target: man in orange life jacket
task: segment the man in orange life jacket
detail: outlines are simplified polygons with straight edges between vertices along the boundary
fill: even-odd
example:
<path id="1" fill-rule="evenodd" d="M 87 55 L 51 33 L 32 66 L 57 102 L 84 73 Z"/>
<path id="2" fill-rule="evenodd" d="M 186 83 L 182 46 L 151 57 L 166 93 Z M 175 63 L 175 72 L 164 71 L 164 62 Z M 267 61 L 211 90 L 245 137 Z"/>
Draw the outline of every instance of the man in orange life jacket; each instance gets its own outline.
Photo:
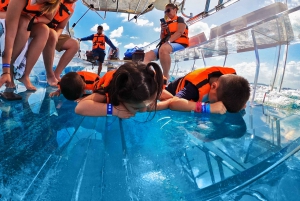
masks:
<path id="1" fill-rule="evenodd" d="M 103 64 L 106 53 L 105 52 L 105 43 L 106 43 L 115 51 L 117 51 L 117 49 L 111 41 L 107 36 L 103 34 L 103 28 L 100 24 L 97 29 L 97 33 L 89 36 L 88 37 L 80 38 L 77 40 L 82 41 L 92 40 L 93 42 L 93 49 L 92 49 L 95 59 L 98 60 L 98 75 L 100 75 L 102 68 L 102 64 Z"/>
<path id="2" fill-rule="evenodd" d="M 226 111 L 231 112 L 237 112 L 244 108 L 247 101 L 248 101 L 250 94 L 249 82 L 243 77 L 236 75 L 236 72 L 233 68 L 217 66 L 202 68 L 193 71 L 188 74 L 173 81 L 166 88 L 166 90 L 175 96 L 171 102 L 170 100 L 169 108 L 173 110 L 203 112 L 202 108 L 197 108 L 197 104 L 208 103 L 212 104 L 221 101 L 220 108 L 213 106 L 205 112 L 219 113 L 224 114 Z M 202 107 L 205 109 L 211 106 L 205 105 Z"/>
<path id="3" fill-rule="evenodd" d="M 177 15 L 178 7 L 176 4 L 170 3 L 165 6 L 165 13 L 166 23 L 161 22 L 161 32 L 160 36 L 161 40 L 160 47 L 145 53 L 144 62 L 146 64 L 159 58 L 163 71 L 163 75 L 169 80 L 169 73 L 171 65 L 171 59 L 170 55 L 171 53 L 185 48 L 189 46 L 188 27 L 185 22 L 183 18 Z"/>

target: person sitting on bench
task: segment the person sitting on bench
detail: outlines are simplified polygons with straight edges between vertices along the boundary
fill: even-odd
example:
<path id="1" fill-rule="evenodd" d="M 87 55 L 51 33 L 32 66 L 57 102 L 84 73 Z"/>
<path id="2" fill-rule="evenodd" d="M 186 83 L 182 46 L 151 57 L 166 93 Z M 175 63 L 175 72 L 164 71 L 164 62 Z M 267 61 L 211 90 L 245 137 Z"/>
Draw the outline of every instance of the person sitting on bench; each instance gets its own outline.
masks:
<path id="1" fill-rule="evenodd" d="M 169 73 L 171 65 L 171 59 L 170 55 L 171 53 L 185 48 L 189 46 L 188 27 L 185 23 L 184 19 L 177 15 L 178 7 L 176 4 L 168 3 L 165 8 L 166 23 L 161 23 L 161 32 L 160 36 L 161 40 L 159 47 L 146 53 L 145 52 L 144 63 L 146 64 L 150 62 L 159 58 L 161 65 L 163 69 L 163 75 L 169 80 Z"/>

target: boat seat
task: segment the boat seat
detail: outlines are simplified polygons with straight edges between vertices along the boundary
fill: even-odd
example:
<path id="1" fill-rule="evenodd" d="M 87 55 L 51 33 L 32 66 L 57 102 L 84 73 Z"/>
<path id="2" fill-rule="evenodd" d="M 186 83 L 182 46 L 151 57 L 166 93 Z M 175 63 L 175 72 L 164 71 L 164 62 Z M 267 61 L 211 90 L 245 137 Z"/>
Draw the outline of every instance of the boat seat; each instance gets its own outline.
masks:
<path id="1" fill-rule="evenodd" d="M 201 33 L 194 36 L 190 37 L 189 42 L 189 47 L 193 47 L 198 45 L 206 41 L 207 41 L 207 40 L 206 36 L 204 32 L 201 32 Z"/>
<path id="2" fill-rule="evenodd" d="M 215 27 L 211 29 L 210 34 L 209 40 L 211 40 L 219 36 L 221 36 L 231 32 L 233 32 L 242 28 L 244 28 L 253 24 L 256 22 L 266 19 L 284 11 L 287 10 L 287 5 L 280 2 L 277 2 L 264 7 L 252 12 L 230 21 L 219 26 Z"/>
<path id="3" fill-rule="evenodd" d="M 265 24 L 269 24 L 269 25 L 273 23 L 271 18 L 282 12 L 287 10 L 287 5 L 280 2 L 274 3 L 254 11 L 225 23 L 211 29 L 210 31 L 209 40 L 207 40 L 203 32 L 197 35 L 190 38 L 190 45 L 188 48 L 174 52 L 175 61 L 194 59 L 201 57 L 197 51 L 198 51 L 196 47 L 202 46 L 204 50 L 203 53 L 204 58 L 215 56 L 225 55 L 228 54 L 227 46 L 224 42 L 224 39 L 220 41 L 215 39 L 219 38 L 223 36 L 235 35 L 236 42 L 235 43 L 236 49 L 234 50 L 238 53 L 241 52 L 252 51 L 254 48 L 252 40 L 247 29 L 252 27 L 261 22 L 267 20 Z M 277 42 L 275 37 L 275 39 L 264 40 L 264 43 L 258 44 L 258 48 L 266 48 L 273 47 L 277 45 L 285 43 L 292 38 L 294 34 L 290 33 L 286 36 L 282 36 Z M 291 26 L 288 19 L 284 21 L 285 25 L 289 27 Z M 190 56 L 194 54 L 198 54 L 198 56 Z M 276 26 L 281 27 L 280 24 Z M 269 32 L 274 30 L 268 30 Z"/>

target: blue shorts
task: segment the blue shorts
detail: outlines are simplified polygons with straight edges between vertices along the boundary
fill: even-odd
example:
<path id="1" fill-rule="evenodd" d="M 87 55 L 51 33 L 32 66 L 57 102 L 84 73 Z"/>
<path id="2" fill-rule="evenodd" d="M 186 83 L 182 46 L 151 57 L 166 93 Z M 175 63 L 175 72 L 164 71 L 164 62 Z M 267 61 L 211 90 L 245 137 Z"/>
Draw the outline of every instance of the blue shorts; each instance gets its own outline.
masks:
<path id="1" fill-rule="evenodd" d="M 106 54 L 104 50 L 100 49 L 96 49 L 92 50 L 94 58 L 96 57 L 100 57 L 96 60 L 99 61 L 101 63 L 105 62 L 104 61 L 105 56 Z"/>
<path id="2" fill-rule="evenodd" d="M 172 47 L 172 53 L 177 51 L 180 50 L 184 49 L 185 47 L 183 45 L 176 43 L 170 43 L 170 44 Z M 155 54 L 158 59 L 158 48 L 151 50 L 154 51 Z"/>

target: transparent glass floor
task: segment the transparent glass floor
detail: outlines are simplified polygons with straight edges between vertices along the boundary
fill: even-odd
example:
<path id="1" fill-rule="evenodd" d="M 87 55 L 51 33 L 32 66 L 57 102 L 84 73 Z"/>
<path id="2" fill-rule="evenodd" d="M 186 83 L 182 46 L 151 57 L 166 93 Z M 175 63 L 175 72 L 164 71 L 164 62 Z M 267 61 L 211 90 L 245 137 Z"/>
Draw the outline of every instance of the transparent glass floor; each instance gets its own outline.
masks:
<path id="1" fill-rule="evenodd" d="M 124 120 L 113 117 L 85 117 L 74 114 L 75 103 L 67 100 L 62 97 L 50 99 L 48 94 L 56 88 L 40 86 L 37 92 L 32 93 L 25 91 L 18 93 L 24 97 L 22 101 L 0 101 L 0 150 L 1 161 L 0 172 L 0 200 L 163 200 L 207 200 L 211 199 L 222 200 L 242 200 L 248 197 L 255 199 L 255 194 L 267 198 L 273 195 L 260 190 L 267 185 L 273 186 L 269 190 L 276 187 L 273 180 L 283 186 L 282 182 L 294 182 L 295 188 L 300 189 L 299 177 L 294 171 L 299 171 L 299 155 L 292 155 L 299 150 L 300 142 L 299 137 L 300 116 L 283 110 L 279 112 L 268 106 L 247 106 L 246 110 L 236 114 L 216 115 L 208 115 L 194 114 L 187 112 L 176 112 L 168 110 L 154 113 L 140 113 L 131 119 Z M 293 172 L 292 176 L 285 177 L 280 175 L 289 171 Z M 265 175 L 268 179 L 260 183 L 260 178 Z M 293 196 L 300 195 L 300 191 L 294 191 Z M 280 196 L 291 196 L 287 191 Z"/>
<path id="2" fill-rule="evenodd" d="M 49 98 L 49 93 L 57 89 L 47 87 L 43 63 L 37 63 L 31 77 L 39 88 L 35 93 L 27 92 L 22 85 L 18 85 L 17 92 L 23 97 L 22 101 L 0 101 L 0 200 L 32 200 L 66 201 L 70 200 L 147 201 L 223 200 L 246 201 L 268 200 L 277 201 L 298 201 L 300 196 L 300 138 L 299 49 L 299 4 L 291 8 L 280 2 L 268 2 L 268 6 L 247 14 L 211 29 L 209 39 L 200 44 L 178 52 L 173 55 L 172 77 L 183 75 L 194 68 L 214 65 L 235 67 L 237 74 L 248 79 L 251 84 L 252 94 L 245 110 L 235 114 L 217 115 L 194 114 L 187 112 L 178 112 L 167 110 L 154 113 L 141 113 L 130 119 L 124 120 L 113 117 L 85 117 L 74 114 L 75 103 L 62 98 Z M 64 73 L 86 69 L 90 64 L 75 57 Z M 259 19 L 261 13 L 265 18 Z"/>

